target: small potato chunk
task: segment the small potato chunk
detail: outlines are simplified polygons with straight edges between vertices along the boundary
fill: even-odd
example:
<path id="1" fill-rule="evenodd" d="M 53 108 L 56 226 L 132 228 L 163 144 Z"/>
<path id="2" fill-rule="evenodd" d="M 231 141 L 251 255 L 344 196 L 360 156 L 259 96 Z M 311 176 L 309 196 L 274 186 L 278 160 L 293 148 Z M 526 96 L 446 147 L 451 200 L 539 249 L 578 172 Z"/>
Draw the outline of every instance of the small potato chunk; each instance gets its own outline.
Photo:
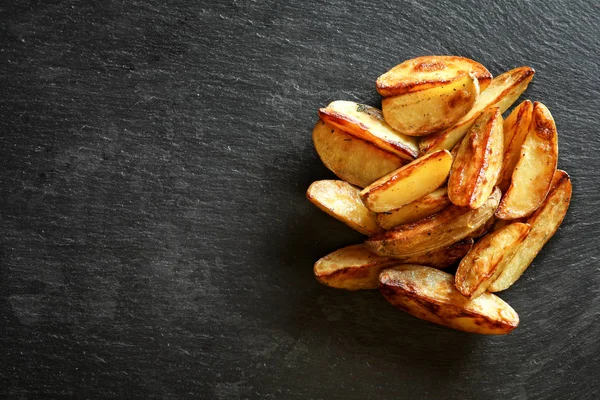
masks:
<path id="1" fill-rule="evenodd" d="M 376 212 L 387 212 L 401 207 L 430 193 L 442 185 L 448 176 L 452 162 L 452 157 L 448 151 L 444 150 L 418 159 L 381 178 L 361 191 L 361 197 L 368 208 Z"/>
<path id="2" fill-rule="evenodd" d="M 379 256 L 366 249 L 363 244 L 358 244 L 342 248 L 319 259 L 314 266 L 314 274 L 318 281 L 328 286 L 336 288 L 349 290 L 376 289 L 378 285 L 378 276 L 380 271 L 384 268 L 401 263 L 400 261 L 392 258 Z"/>
<path id="3" fill-rule="evenodd" d="M 461 261 L 457 270 L 455 278 L 455 286 L 463 295 L 472 299 L 478 297 L 485 292 L 490 285 L 500 274 L 508 262 L 519 248 L 519 244 L 523 242 L 530 230 L 530 226 L 523 223 L 516 222 L 506 226 L 498 230 L 483 236 L 465 257 Z"/>
<path id="4" fill-rule="evenodd" d="M 397 155 L 380 149 L 371 143 L 350 135 L 335 127 L 320 120 L 314 127 L 312 136 L 315 148 L 325 166 L 343 180 L 363 188 L 369 185 L 378 179 L 399 168 L 408 162 Z"/>
<path id="5" fill-rule="evenodd" d="M 451 245 L 465 238 L 480 228 L 492 217 L 501 197 L 501 191 L 496 188 L 488 200 L 479 209 L 473 209 L 451 205 L 436 214 L 410 224 L 401 225 L 393 229 L 371 237 L 365 243 L 366 248 L 380 255 L 401 258 L 423 255 Z"/>
<path id="6" fill-rule="evenodd" d="M 480 92 L 478 79 L 466 73 L 451 82 L 432 87 L 424 90 L 383 98 L 382 103 L 382 110 L 385 121 L 394 129 L 403 134 L 411 136 L 422 136 L 451 127 L 472 108 Z"/>
<path id="7" fill-rule="evenodd" d="M 519 325 L 519 316 L 508 304 L 498 297 L 489 293 L 485 293 L 474 299 L 470 300 L 464 297 L 454 286 L 454 278 L 451 274 L 432 268 L 416 265 L 403 265 L 383 270 L 379 276 L 379 289 L 383 296 L 394 306 L 416 317 L 444 326 L 468 332 L 483 334 L 508 334 Z"/>
<path id="8" fill-rule="evenodd" d="M 421 154 L 431 153 L 443 149 L 452 149 L 464 136 L 481 112 L 490 107 L 498 107 L 503 114 L 517 99 L 526 89 L 529 83 L 532 79 L 535 71 L 529 67 L 521 67 L 509 71 L 493 79 L 488 88 L 482 91 L 480 95 L 468 114 L 463 117 L 453 126 L 441 132 L 435 133 L 423 138 L 420 143 L 420 150 Z"/>
<path id="9" fill-rule="evenodd" d="M 365 207 L 359 195 L 360 190 L 346 182 L 333 180 L 323 180 L 313 182 L 308 189 L 306 194 L 309 201 L 310 201 L 323 211 L 361 233 L 365 235 L 371 235 L 382 231 L 377 224 L 373 213 Z"/>
<path id="10" fill-rule="evenodd" d="M 490 286 L 488 290 L 494 292 L 502 291 L 508 288 L 519 279 L 519 278 L 532 262 L 542 248 L 555 233 L 562 222 L 567 211 L 570 203 L 572 192 L 572 186 L 570 176 L 564 171 L 558 169 L 554 175 L 551 189 L 543 203 L 531 217 L 526 221 L 532 228 L 524 241 L 518 245 L 515 254 L 505 266 L 501 274 Z"/>
<path id="11" fill-rule="evenodd" d="M 492 76 L 489 72 L 483 65 L 465 57 L 453 56 L 422 56 L 405 61 L 389 70 L 378 78 L 376 84 L 377 91 L 384 97 L 394 96 L 424 90 L 455 81 L 456 77 L 465 73 L 472 75 L 478 80 L 481 90 L 484 90 L 491 82 Z"/>
<path id="12" fill-rule="evenodd" d="M 556 127 L 553 119 L 548 109 L 542 103 L 536 102 L 534 104 L 532 120 L 529 131 L 521 147 L 521 154 L 512 174 L 511 183 L 503 197 L 495 215 L 500 219 L 515 219 L 529 216 L 537 209 L 544 200 L 550 188 L 553 177 L 556 170 L 558 157 L 558 140 Z"/>
<path id="13" fill-rule="evenodd" d="M 447 187 L 442 187 L 408 204 L 397 209 L 382 213 L 377 213 L 376 216 L 377 223 L 384 229 L 391 229 L 399 225 L 414 222 L 420 219 L 437 213 L 450 204 L 447 193 Z"/>
<path id="14" fill-rule="evenodd" d="M 334 101 L 325 108 L 319 109 L 319 115 L 322 120 L 358 138 L 372 143 L 382 149 L 395 154 L 407 160 L 413 160 L 418 154 L 418 144 L 414 137 L 406 136 L 393 130 L 385 121 L 380 110 L 370 106 L 349 101 Z"/>
<path id="15" fill-rule="evenodd" d="M 478 117 L 461 143 L 451 168 L 448 183 L 448 195 L 451 202 L 456 205 L 478 208 L 489 198 L 497 181 L 502 165 L 503 146 L 502 117 L 498 108 L 494 107 L 486 110 Z"/>
<path id="16" fill-rule="evenodd" d="M 504 132 L 504 152 L 501 172 L 498 181 L 498 187 L 504 192 L 508 189 L 515 166 L 519 158 L 522 144 L 529 131 L 533 109 L 533 105 L 531 101 L 525 100 L 511 112 L 504 122 L 503 130 Z"/>

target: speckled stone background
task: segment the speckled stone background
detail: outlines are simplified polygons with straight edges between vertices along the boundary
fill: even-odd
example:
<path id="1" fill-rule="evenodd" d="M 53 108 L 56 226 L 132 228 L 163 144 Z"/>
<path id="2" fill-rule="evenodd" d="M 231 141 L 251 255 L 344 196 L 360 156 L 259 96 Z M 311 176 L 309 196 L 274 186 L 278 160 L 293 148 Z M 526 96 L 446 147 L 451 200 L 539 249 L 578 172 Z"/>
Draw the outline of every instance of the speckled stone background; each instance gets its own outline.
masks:
<path id="1" fill-rule="evenodd" d="M 380 4 L 363 0 L 306 2 L 258 1 L 133 1 L 16 0 L 0 3 L 0 394 L 9 399 L 68 398 L 335 399 L 597 399 L 600 395 L 600 315 L 599 234 L 600 8 L 595 1 L 394 1 Z M 379 105 L 373 81 L 383 72 L 405 59 L 422 54 L 457 54 L 481 61 L 495 75 L 516 66 L 531 65 L 538 71 L 524 97 L 544 102 L 555 116 L 560 136 L 560 166 L 573 176 L 573 201 L 564 224 L 517 285 L 501 295 L 520 313 L 521 326 L 507 337 L 484 337 L 456 332 L 420 321 L 393 308 L 376 291 L 355 293 L 332 290 L 316 283 L 311 267 L 318 258 L 339 247 L 360 241 L 362 237 L 307 203 L 303 193 L 313 180 L 332 177 L 314 153 L 310 135 L 319 107 L 339 98 Z"/>

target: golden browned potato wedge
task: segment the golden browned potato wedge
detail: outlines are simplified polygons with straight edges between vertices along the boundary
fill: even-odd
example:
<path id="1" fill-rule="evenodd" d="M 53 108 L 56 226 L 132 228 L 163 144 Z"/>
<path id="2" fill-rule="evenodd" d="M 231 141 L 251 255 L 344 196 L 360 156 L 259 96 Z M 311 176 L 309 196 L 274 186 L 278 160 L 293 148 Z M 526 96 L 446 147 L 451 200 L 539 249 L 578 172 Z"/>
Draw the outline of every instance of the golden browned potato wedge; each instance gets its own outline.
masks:
<path id="1" fill-rule="evenodd" d="M 508 304 L 498 297 L 490 293 L 486 293 L 472 300 L 465 298 L 454 286 L 454 278 L 451 274 L 432 268 L 416 265 L 404 265 L 382 270 L 379 276 L 379 287 L 382 294 L 392 305 L 417 317 L 444 326 L 468 332 L 483 334 L 507 334 L 519 325 L 519 316 Z"/>
<path id="2" fill-rule="evenodd" d="M 514 168 L 519 158 L 522 144 L 529 130 L 533 109 L 533 105 L 531 101 L 525 100 L 511 112 L 504 122 L 503 128 L 504 134 L 504 152 L 501 170 L 497 186 L 504 192 L 508 189 Z"/>
<path id="3" fill-rule="evenodd" d="M 447 178 L 452 162 L 452 157 L 448 151 L 444 150 L 420 158 L 379 179 L 364 189 L 360 195 L 368 209 L 377 212 L 386 212 L 396 209 L 420 198 L 440 187 Z"/>
<path id="4" fill-rule="evenodd" d="M 372 143 L 382 149 L 395 154 L 405 159 L 410 160 L 414 159 L 418 154 L 418 144 L 414 137 L 406 136 L 393 130 L 385 121 L 380 110 L 370 106 L 349 101 L 334 101 L 325 108 L 319 109 L 319 115 L 322 120 L 358 138 Z"/>
<path id="5" fill-rule="evenodd" d="M 473 239 L 465 239 L 441 250 L 427 254 L 423 256 L 401 259 L 379 256 L 366 249 L 363 244 L 352 245 L 337 250 L 319 259 L 314 266 L 314 274 L 318 281 L 330 287 L 349 290 L 377 289 L 378 285 L 378 277 L 381 270 L 402 263 L 426 265 L 435 268 L 445 268 L 454 264 L 466 255 L 473 245 Z"/>
<path id="6" fill-rule="evenodd" d="M 319 208 L 323 211 L 361 233 L 366 235 L 370 235 L 381 232 L 381 228 L 377 225 L 373 213 L 365 207 L 359 195 L 360 190 L 346 182 L 333 180 L 323 180 L 313 182 L 308 189 L 306 194 L 308 199 Z"/>
<path id="7" fill-rule="evenodd" d="M 401 225 L 393 229 L 371 237 L 364 243 L 367 248 L 379 255 L 399 258 L 423 255 L 429 252 L 438 250 L 465 238 L 485 224 L 493 215 L 502 195 L 497 187 L 490 197 L 479 209 L 473 209 L 452 205 L 447 207 L 438 213 L 410 224 Z"/>
<path id="8" fill-rule="evenodd" d="M 329 124 L 319 120 L 314 127 L 312 136 L 315 148 L 324 165 L 342 179 L 350 183 L 363 188 L 369 185 L 378 179 L 399 168 L 408 162 L 397 155 L 380 149 L 373 144 L 348 134 Z"/>
<path id="9" fill-rule="evenodd" d="M 520 243 L 524 241 L 530 230 L 530 226 L 522 223 L 516 222 L 484 236 L 461 261 L 455 275 L 455 286 L 463 295 L 472 299 L 478 297 L 485 292 L 490 285 L 500 274 L 507 263 L 517 250 Z"/>
<path id="10" fill-rule="evenodd" d="M 535 101 L 533 111 L 532 120 L 529 131 L 521 147 L 520 157 L 513 171 L 510 185 L 503 197 L 495 215 L 500 219 L 515 219 L 529 216 L 539 207 L 548 193 L 557 164 L 558 156 L 558 138 L 555 123 L 548 109 L 541 103 Z"/>
<path id="11" fill-rule="evenodd" d="M 366 249 L 363 244 L 356 244 L 342 248 L 319 259 L 314 266 L 314 274 L 318 281 L 328 286 L 336 288 L 349 290 L 376 289 L 378 285 L 378 276 L 380 271 L 384 268 L 400 263 L 400 261 L 392 258 L 379 256 Z"/>
<path id="12" fill-rule="evenodd" d="M 451 82 L 419 91 L 383 98 L 382 103 L 382 110 L 385 121 L 395 130 L 406 135 L 415 136 L 422 136 L 451 127 L 472 108 L 480 92 L 479 84 L 477 78 L 465 73 Z"/>
<path id="13" fill-rule="evenodd" d="M 566 172 L 558 169 L 554 176 L 551 190 L 541 206 L 537 210 L 526 222 L 531 226 L 531 230 L 526 238 L 518 247 L 515 254 L 505 266 L 501 274 L 490 286 L 488 290 L 494 292 L 502 291 L 508 288 L 515 283 L 531 263 L 542 248 L 555 233 L 562 222 L 569 206 L 572 193 L 572 186 L 570 178 Z"/>
<path id="14" fill-rule="evenodd" d="M 501 114 L 497 106 L 486 110 L 477 118 L 462 142 L 458 150 L 450 171 L 448 183 L 448 197 L 453 204 L 473 208 L 478 208 L 490 197 L 502 166 L 503 147 L 502 118 Z"/>
<path id="15" fill-rule="evenodd" d="M 414 222 L 420 219 L 431 215 L 441 210 L 450 204 L 447 193 L 447 187 L 442 187 L 408 204 L 397 209 L 382 213 L 376 213 L 376 222 L 384 229 L 391 229 L 399 225 Z"/>
<path id="16" fill-rule="evenodd" d="M 497 219 L 493 216 L 487 221 L 477 230 L 468 235 L 467 238 L 470 238 L 477 239 L 483 236 L 492 230 L 496 220 Z"/>
<path id="17" fill-rule="evenodd" d="M 482 111 L 490 107 L 498 107 L 503 114 L 526 89 L 534 74 L 534 70 L 529 67 L 521 67 L 509 71 L 493 79 L 488 88 L 482 92 L 470 111 L 453 126 L 441 132 L 432 134 L 422 139 L 420 143 L 420 150 L 421 154 L 429 153 L 443 149 L 451 149 L 465 134 Z"/>
<path id="18" fill-rule="evenodd" d="M 412 92 L 422 91 L 427 89 L 452 82 L 459 76 L 465 73 L 472 74 L 478 81 L 482 91 L 491 83 L 492 76 L 484 66 L 470 59 L 456 56 L 422 56 L 405 61 L 389 70 L 378 78 L 376 84 L 377 90 L 382 97 L 394 96 Z"/>

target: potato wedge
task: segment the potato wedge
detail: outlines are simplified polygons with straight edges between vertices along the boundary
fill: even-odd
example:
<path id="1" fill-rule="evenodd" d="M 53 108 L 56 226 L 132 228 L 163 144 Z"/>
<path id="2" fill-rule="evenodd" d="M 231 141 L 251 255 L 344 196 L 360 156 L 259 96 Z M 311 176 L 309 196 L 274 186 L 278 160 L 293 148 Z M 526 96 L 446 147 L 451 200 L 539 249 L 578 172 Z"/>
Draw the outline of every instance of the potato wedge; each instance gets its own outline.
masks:
<path id="1" fill-rule="evenodd" d="M 531 101 L 525 100 L 511 112 L 504 122 L 503 128 L 504 134 L 504 148 L 502 166 L 497 186 L 504 192 L 508 189 L 515 166 L 519 158 L 522 144 L 529 130 L 533 109 L 533 105 Z"/>
<path id="2" fill-rule="evenodd" d="M 436 268 L 445 268 L 454 264 L 466 255 L 473 245 L 473 239 L 465 239 L 441 250 L 427 254 L 423 256 L 401 259 L 379 256 L 366 249 L 363 244 L 352 245 L 337 250 L 319 259 L 314 266 L 314 273 L 317 280 L 324 285 L 335 288 L 349 290 L 359 290 L 378 289 L 378 276 L 382 269 L 401 264 L 411 264 L 416 263 Z"/>
<path id="3" fill-rule="evenodd" d="M 496 220 L 496 218 L 492 215 L 481 227 L 467 236 L 467 238 L 478 239 L 485 235 L 492 230 Z"/>
<path id="4" fill-rule="evenodd" d="M 360 190 L 346 182 L 334 180 L 323 180 L 313 182 L 309 187 L 306 194 L 309 201 L 310 201 L 323 211 L 361 233 L 366 235 L 370 235 L 381 232 L 381 228 L 377 224 L 373 213 L 365 207 L 359 195 Z"/>
<path id="5" fill-rule="evenodd" d="M 419 91 L 388 97 L 382 99 L 382 110 L 385 121 L 394 129 L 403 134 L 411 136 L 422 136 L 451 127 L 471 109 L 480 92 L 479 84 L 477 78 L 465 73 L 451 82 Z"/>
<path id="6" fill-rule="evenodd" d="M 394 67 L 382 75 L 377 79 L 376 86 L 377 90 L 381 96 L 385 97 L 420 91 L 452 82 L 459 76 L 466 72 L 477 78 L 482 91 L 491 83 L 492 76 L 484 66 L 468 58 L 455 56 L 423 56 L 408 60 Z"/>
<path id="7" fill-rule="evenodd" d="M 477 118 L 462 142 L 451 167 L 448 183 L 448 197 L 453 204 L 473 208 L 479 208 L 490 196 L 498 178 L 502 165 L 503 146 L 502 119 L 501 113 L 497 107 L 487 109 Z"/>
<path id="8" fill-rule="evenodd" d="M 362 188 L 366 187 L 378 179 L 399 168 L 408 162 L 397 155 L 380 149 L 373 144 L 348 134 L 329 124 L 319 120 L 314 127 L 312 136 L 315 149 L 325 166 L 343 180 Z"/>
<path id="9" fill-rule="evenodd" d="M 500 274 L 505 266 L 518 249 L 518 245 L 524 241 L 530 230 L 530 226 L 523 223 L 516 222 L 484 236 L 461 261 L 455 275 L 455 286 L 463 295 L 472 299 L 478 297 L 485 292 L 490 285 Z"/>
<path id="10" fill-rule="evenodd" d="M 485 224 L 493 215 L 501 196 L 500 190 L 496 188 L 488 200 L 479 209 L 473 209 L 451 205 L 447 207 L 438 213 L 410 224 L 401 225 L 393 229 L 371 237 L 365 243 L 366 248 L 379 255 L 399 258 L 423 255 L 429 252 L 439 250 L 465 238 Z"/>
<path id="11" fill-rule="evenodd" d="M 397 209 L 386 212 L 376 214 L 376 220 L 379 226 L 386 230 L 391 229 L 399 225 L 414 222 L 420 219 L 431 215 L 440 211 L 450 204 L 447 193 L 447 187 L 442 187 L 408 204 Z"/>
<path id="12" fill-rule="evenodd" d="M 379 289 L 383 296 L 394 306 L 416 317 L 444 326 L 468 332 L 483 334 L 507 334 L 517 327 L 519 323 L 519 316 L 508 304 L 498 297 L 489 293 L 485 293 L 474 299 L 470 300 L 464 297 L 454 286 L 454 278 L 451 274 L 432 268 L 416 265 L 404 265 L 382 270 L 379 276 Z"/>
<path id="13" fill-rule="evenodd" d="M 510 186 L 505 193 L 495 214 L 498 219 L 515 219 L 529 216 L 538 208 L 545 198 L 550 188 L 553 176 L 556 170 L 558 158 L 558 140 L 556 127 L 553 119 L 548 109 L 541 103 L 535 102 L 529 131 L 521 147 L 521 154 L 512 174 Z"/>
<path id="14" fill-rule="evenodd" d="M 452 157 L 448 151 L 444 150 L 420 158 L 379 179 L 361 191 L 361 197 L 368 209 L 377 212 L 385 212 L 393 210 L 412 202 L 430 193 L 442 185 L 448 176 L 452 162 Z"/>
<path id="15" fill-rule="evenodd" d="M 519 278 L 532 262 L 541 249 L 556 232 L 561 224 L 568 209 L 570 203 L 572 192 L 572 186 L 570 177 L 565 171 L 557 170 L 553 178 L 552 188 L 543 203 L 527 221 L 531 228 L 530 232 L 526 238 L 518 247 L 515 254 L 505 266 L 499 277 L 491 284 L 488 290 L 494 292 L 502 291 L 508 288 L 519 279 Z"/>
<path id="16" fill-rule="evenodd" d="M 395 154 L 405 159 L 410 160 L 414 159 L 418 154 L 418 147 L 417 140 L 413 137 L 403 135 L 395 131 L 386 123 L 380 110 L 370 106 L 349 101 L 334 101 L 326 107 L 319 110 L 319 115 L 322 120 L 358 138 L 372 143 L 382 149 Z"/>
<path id="17" fill-rule="evenodd" d="M 382 257 L 375 254 L 365 248 L 363 244 L 358 244 L 345 247 L 337 250 L 323 257 L 316 262 L 314 266 L 314 274 L 318 281 L 328 286 L 336 288 L 349 290 L 376 289 L 378 285 L 378 277 L 379 273 L 382 269 L 390 266 L 399 264 L 401 261 L 388 257 Z"/>
<path id="18" fill-rule="evenodd" d="M 446 149 L 450 150 L 464 136 L 481 112 L 490 107 L 498 107 L 503 114 L 526 89 L 533 76 L 535 71 L 529 67 L 521 67 L 509 71 L 493 79 L 491 83 L 486 90 L 482 91 L 480 95 L 470 111 L 453 126 L 441 132 L 432 134 L 422 139 L 420 143 L 420 150 L 421 154 L 431 153 L 442 149 Z"/>

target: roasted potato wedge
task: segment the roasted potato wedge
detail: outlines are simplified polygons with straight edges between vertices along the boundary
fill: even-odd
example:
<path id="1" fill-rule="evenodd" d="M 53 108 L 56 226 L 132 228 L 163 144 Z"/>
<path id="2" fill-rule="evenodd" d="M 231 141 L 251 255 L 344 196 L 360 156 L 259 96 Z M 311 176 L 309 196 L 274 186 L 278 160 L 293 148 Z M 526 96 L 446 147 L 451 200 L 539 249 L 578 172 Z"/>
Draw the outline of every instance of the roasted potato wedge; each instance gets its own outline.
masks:
<path id="1" fill-rule="evenodd" d="M 381 228 L 377 224 L 373 213 L 365 207 L 359 195 L 360 190 L 346 182 L 334 180 L 323 180 L 313 182 L 308 189 L 306 194 L 308 199 L 319 208 L 323 211 L 361 233 L 366 235 L 370 235 L 381 232 Z"/>
<path id="2" fill-rule="evenodd" d="M 334 101 L 326 107 L 319 110 L 319 115 L 322 120 L 358 138 L 372 143 L 382 149 L 395 154 L 405 159 L 410 160 L 414 159 L 418 154 L 418 146 L 417 141 L 414 137 L 406 136 L 393 130 L 385 121 L 380 110 L 370 106 L 349 101 Z"/>
<path id="3" fill-rule="evenodd" d="M 408 204 L 397 209 L 386 212 L 376 214 L 376 220 L 380 227 L 387 230 L 391 229 L 399 225 L 414 222 L 420 219 L 431 215 L 438 212 L 450 204 L 447 193 L 447 187 L 442 187 Z"/>
<path id="4" fill-rule="evenodd" d="M 508 189 L 515 166 L 521 153 L 521 146 L 529 130 L 532 117 L 533 105 L 531 101 L 525 100 L 511 112 L 504 122 L 503 128 L 504 134 L 504 150 L 502 166 L 497 186 L 504 192 Z"/>
<path id="5" fill-rule="evenodd" d="M 489 293 L 485 293 L 474 299 L 470 300 L 464 297 L 454 286 L 454 278 L 451 274 L 432 268 L 416 265 L 403 265 L 383 270 L 379 276 L 379 289 L 383 296 L 394 306 L 416 317 L 444 326 L 468 332 L 483 334 L 507 334 L 519 325 L 519 316 L 508 304 L 498 297 Z"/>
<path id="6" fill-rule="evenodd" d="M 368 209 L 377 212 L 386 212 L 396 209 L 412 202 L 430 193 L 442 185 L 448 176 L 452 162 L 452 157 L 448 151 L 444 150 L 418 159 L 381 178 L 362 190 L 361 197 Z"/>
<path id="7" fill-rule="evenodd" d="M 485 224 L 493 215 L 502 195 L 497 187 L 487 201 L 479 209 L 473 209 L 451 205 L 447 207 L 438 213 L 410 224 L 401 225 L 393 229 L 371 237 L 365 242 L 365 246 L 370 250 L 381 256 L 385 256 L 402 258 L 423 255 L 429 252 L 439 250 L 465 238 Z"/>
<path id="8" fill-rule="evenodd" d="M 316 262 L 314 266 L 314 274 L 318 281 L 328 286 L 336 288 L 349 290 L 376 289 L 378 286 L 378 276 L 380 271 L 384 268 L 401 263 L 400 261 L 392 258 L 379 256 L 366 249 L 363 244 L 358 244 L 345 247 L 335 251 L 323 257 Z"/>
<path id="9" fill-rule="evenodd" d="M 558 158 L 558 140 L 556 127 L 553 119 L 548 109 L 541 103 L 535 102 L 529 131 L 521 147 L 521 154 L 512 174 L 510 186 L 504 195 L 496 212 L 496 217 L 500 219 L 515 219 L 529 216 L 536 210 L 543 201 L 549 191 L 554 174 L 556 170 Z"/>
<path id="10" fill-rule="evenodd" d="M 382 99 L 382 110 L 385 121 L 394 129 L 403 134 L 411 136 L 422 136 L 451 127 L 471 109 L 480 92 L 479 84 L 477 78 L 465 73 L 453 81 L 416 92 L 412 92 Z"/>
<path id="11" fill-rule="evenodd" d="M 502 291 L 508 288 L 515 283 L 531 263 L 542 248 L 555 233 L 562 222 L 569 206 L 572 193 L 572 186 L 570 176 L 564 171 L 558 169 L 554 175 L 551 189 L 543 203 L 527 221 L 531 228 L 530 232 L 524 241 L 518 245 L 515 254 L 504 267 L 502 272 L 498 278 L 491 284 L 488 290 L 494 292 Z"/>
<path id="12" fill-rule="evenodd" d="M 448 197 L 453 204 L 460 206 L 467 206 L 471 208 L 479 208 L 490 196 L 496 183 L 502 166 L 503 146 L 503 134 L 502 130 L 503 124 L 501 113 L 496 106 L 485 110 L 476 120 L 463 140 L 454 160 L 450 171 L 448 183 Z"/>
<path id="13" fill-rule="evenodd" d="M 314 127 L 312 137 L 315 148 L 324 165 L 343 180 L 363 188 L 369 185 L 378 179 L 399 168 L 408 162 L 397 155 L 380 149 L 371 143 L 355 137 L 323 121 L 319 120 Z"/>
<path id="14" fill-rule="evenodd" d="M 441 132 L 435 133 L 423 138 L 420 143 L 420 150 L 421 154 L 429 153 L 444 149 L 450 150 L 457 143 L 462 139 L 481 112 L 490 107 L 498 107 L 503 114 L 526 89 L 533 76 L 535 71 L 529 67 L 521 67 L 509 71 L 493 79 L 491 83 L 486 90 L 482 91 L 480 95 L 468 114 L 463 117 L 453 126 Z"/>
<path id="15" fill-rule="evenodd" d="M 380 95 L 384 97 L 395 96 L 407 93 L 420 91 L 446 84 L 455 81 L 457 77 L 463 75 L 465 72 L 477 78 L 482 91 L 491 83 L 492 76 L 484 66 L 468 58 L 455 56 L 422 56 L 405 61 L 389 70 L 378 78 L 376 84 L 376 88 Z"/>
<path id="16" fill-rule="evenodd" d="M 490 285 L 500 274 L 507 263 L 517 250 L 519 244 L 523 242 L 530 230 L 530 226 L 523 223 L 516 222 L 506 226 L 498 230 L 488 234 L 481 238 L 463 259 L 460 263 L 455 276 L 455 286 L 463 295 L 472 299 L 478 297 L 485 292 Z"/>
<path id="17" fill-rule="evenodd" d="M 366 249 L 363 244 L 352 245 L 337 250 L 319 259 L 314 266 L 314 274 L 318 281 L 325 285 L 335 288 L 349 290 L 357 290 L 378 289 L 378 277 L 381 270 L 399 264 L 411 264 L 416 263 L 435 268 L 445 268 L 454 264 L 466 255 L 473 245 L 473 239 L 465 239 L 441 250 L 427 254 L 423 256 L 401 259 L 379 256 Z"/>

